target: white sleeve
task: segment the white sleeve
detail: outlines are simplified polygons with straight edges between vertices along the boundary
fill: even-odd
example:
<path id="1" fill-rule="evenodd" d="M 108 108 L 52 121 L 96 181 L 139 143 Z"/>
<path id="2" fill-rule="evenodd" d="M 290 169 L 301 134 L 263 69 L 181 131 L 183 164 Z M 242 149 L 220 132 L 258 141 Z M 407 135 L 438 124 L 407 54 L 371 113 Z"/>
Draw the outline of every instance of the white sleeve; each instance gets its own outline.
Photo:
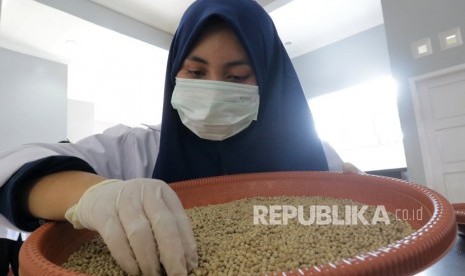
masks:
<path id="1" fill-rule="evenodd" d="M 322 141 L 323 148 L 326 156 L 329 171 L 332 171 L 343 172 L 344 163 L 342 159 L 339 155 L 335 150 L 328 142 Z"/>
<path id="2" fill-rule="evenodd" d="M 47 144 L 41 143 L 25 145 L 2 153 L 0 153 L 0 187 L 4 185 L 13 175 L 18 170 L 27 163 L 51 156 L 71 156 L 79 158 L 86 162 L 100 175 L 107 178 L 127 179 L 136 178 L 151 178 L 159 150 L 159 144 L 160 132 L 158 127 L 150 127 L 149 129 L 135 128 L 131 128 L 120 125 L 106 130 L 103 134 L 94 135 L 74 143 L 65 143 Z M 19 231 L 19 229 L 11 223 L 0 213 L 0 225 L 15 230 Z M 24 239 L 28 235 L 22 235 Z"/>
<path id="3" fill-rule="evenodd" d="M 0 238 L 5 239 L 16 241 L 18 238 L 20 234 L 23 242 L 28 237 L 30 233 L 26 232 L 23 232 L 11 229 L 6 227 L 2 224 L 0 224 Z M 14 227 L 15 226 L 11 227 L 14 228 Z"/>
<path id="4" fill-rule="evenodd" d="M 125 126 L 119 125 L 109 129 L 101 134 L 94 135 L 74 143 L 65 143 L 47 144 L 41 143 L 24 145 L 24 146 L 4 152 L 0 154 L 0 187 L 20 168 L 26 163 L 54 155 L 69 156 L 73 156 L 81 159 L 86 162 L 100 175 L 107 178 L 129 179 L 142 177 L 151 178 L 158 153 L 160 132 L 158 128 L 152 127 L 148 129 L 138 128 L 132 128 Z"/>

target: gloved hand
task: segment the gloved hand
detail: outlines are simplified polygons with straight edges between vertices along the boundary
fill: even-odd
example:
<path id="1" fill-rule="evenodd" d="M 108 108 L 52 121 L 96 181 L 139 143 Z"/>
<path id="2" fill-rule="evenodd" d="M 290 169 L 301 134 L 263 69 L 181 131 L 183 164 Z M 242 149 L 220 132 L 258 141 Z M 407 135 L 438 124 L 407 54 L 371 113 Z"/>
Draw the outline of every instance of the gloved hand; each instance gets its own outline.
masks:
<path id="1" fill-rule="evenodd" d="M 343 165 L 343 173 L 356 174 L 367 174 L 361 170 L 357 167 L 351 163 L 349 162 L 344 162 Z"/>
<path id="2" fill-rule="evenodd" d="M 187 275 L 189 270 L 196 267 L 198 263 L 197 249 L 191 225 L 178 197 L 172 189 L 163 181 L 152 179 L 136 179 L 124 181 L 112 179 L 104 181 L 89 188 L 80 199 L 78 203 L 67 210 L 65 217 L 77 228 L 85 228 L 97 231 L 102 237 L 116 261 L 127 273 L 134 275 L 142 272 L 143 275 L 160 275 L 161 271 L 160 262 L 168 275 Z M 158 250 L 160 259 L 156 256 Z"/>

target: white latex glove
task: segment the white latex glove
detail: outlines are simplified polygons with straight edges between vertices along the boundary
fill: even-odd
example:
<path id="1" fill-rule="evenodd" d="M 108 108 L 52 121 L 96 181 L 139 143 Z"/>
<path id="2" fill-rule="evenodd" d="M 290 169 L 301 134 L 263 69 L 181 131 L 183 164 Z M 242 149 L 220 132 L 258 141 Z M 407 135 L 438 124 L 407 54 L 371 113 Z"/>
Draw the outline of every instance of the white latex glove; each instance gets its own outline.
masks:
<path id="1" fill-rule="evenodd" d="M 198 258 L 195 240 L 190 222 L 179 199 L 173 190 L 164 181 L 152 179 L 135 179 L 126 181 L 118 180 L 107 180 L 93 186 L 86 191 L 77 204 L 67 210 L 65 217 L 77 228 L 85 228 L 98 231 L 118 264 L 129 274 L 161 275 L 161 263 L 168 275 L 187 275 L 189 270 L 196 267 L 198 263 Z M 156 252 L 159 251 L 159 259 Z"/>
<path id="2" fill-rule="evenodd" d="M 356 174 L 367 174 L 361 170 L 357 167 L 351 163 L 349 162 L 344 162 L 343 167 L 343 173 Z"/>

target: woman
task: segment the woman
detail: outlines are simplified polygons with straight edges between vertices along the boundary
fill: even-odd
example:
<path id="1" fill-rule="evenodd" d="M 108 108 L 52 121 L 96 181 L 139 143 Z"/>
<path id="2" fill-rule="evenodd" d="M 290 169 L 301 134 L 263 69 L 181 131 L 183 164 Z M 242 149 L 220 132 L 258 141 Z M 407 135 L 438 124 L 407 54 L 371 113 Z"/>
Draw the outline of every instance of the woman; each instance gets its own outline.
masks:
<path id="1" fill-rule="evenodd" d="M 196 246 L 191 227 L 178 198 L 166 183 L 188 179 L 229 174 L 274 171 L 307 170 L 328 171 L 328 165 L 322 145 L 316 134 L 306 100 L 296 74 L 269 15 L 253 0 L 198 0 L 190 6 L 184 15 L 171 45 L 166 75 L 163 117 L 160 137 L 157 129 L 133 129 L 118 127 L 74 144 L 39 144 L 26 146 L 3 154 L 0 163 L 4 171 L 0 178 L 0 183 L 4 183 L 0 195 L 2 219 L 6 218 L 17 227 L 29 232 L 38 227 L 39 218 L 50 220 L 69 220 L 77 228 L 87 228 L 99 231 L 118 263 L 128 272 L 134 274 L 141 272 L 145 275 L 158 275 L 162 264 L 169 275 L 184 275 L 197 264 Z"/>

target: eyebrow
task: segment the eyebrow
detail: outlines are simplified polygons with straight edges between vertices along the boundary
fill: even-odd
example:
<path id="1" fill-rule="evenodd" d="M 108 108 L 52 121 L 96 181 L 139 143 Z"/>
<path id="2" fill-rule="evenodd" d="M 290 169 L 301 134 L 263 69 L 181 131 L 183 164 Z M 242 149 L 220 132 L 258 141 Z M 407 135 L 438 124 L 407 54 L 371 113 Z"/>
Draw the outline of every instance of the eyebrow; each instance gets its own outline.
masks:
<path id="1" fill-rule="evenodd" d="M 250 62 L 246 60 L 241 59 L 239 60 L 233 61 L 226 63 L 227 68 L 228 67 L 232 67 L 242 65 L 247 65 L 251 66 Z M 191 55 L 187 57 L 187 59 L 193 61 L 198 62 L 203 64 L 208 65 L 208 61 L 200 57 L 193 55 Z"/>

